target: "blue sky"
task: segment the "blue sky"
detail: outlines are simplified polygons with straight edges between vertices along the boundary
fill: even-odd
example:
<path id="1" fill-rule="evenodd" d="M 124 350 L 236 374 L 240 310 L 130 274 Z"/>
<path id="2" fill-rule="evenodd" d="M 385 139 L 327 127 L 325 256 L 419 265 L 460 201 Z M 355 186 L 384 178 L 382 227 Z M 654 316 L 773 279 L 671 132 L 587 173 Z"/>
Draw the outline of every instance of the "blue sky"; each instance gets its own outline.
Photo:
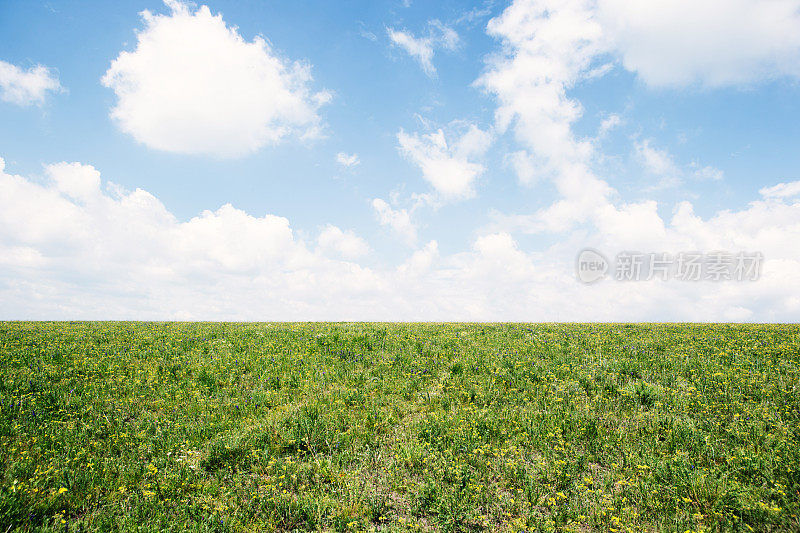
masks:
<path id="1" fill-rule="evenodd" d="M 0 221 L 0 313 L 3 318 L 106 318 L 495 320 L 792 320 L 800 310 L 800 285 L 791 274 L 799 263 L 800 183 L 800 1 L 732 1 L 723 12 L 716 2 L 654 2 L 645 9 L 614 0 L 483 2 L 215 2 L 189 4 L 177 2 L 3 2 L 0 6 L 0 147 L 5 214 Z M 677 253 L 683 250 L 763 251 L 766 259 L 761 279 L 750 283 L 604 282 L 589 287 L 575 279 L 574 258 L 583 246 L 601 248 L 610 256 L 624 250 Z"/>

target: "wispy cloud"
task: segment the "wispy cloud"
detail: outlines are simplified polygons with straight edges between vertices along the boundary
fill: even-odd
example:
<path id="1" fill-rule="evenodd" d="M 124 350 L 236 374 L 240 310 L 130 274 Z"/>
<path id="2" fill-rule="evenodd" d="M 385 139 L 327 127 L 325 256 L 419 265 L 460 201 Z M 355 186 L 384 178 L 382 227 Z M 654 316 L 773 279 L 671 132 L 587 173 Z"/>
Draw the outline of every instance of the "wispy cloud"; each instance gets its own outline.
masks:
<path id="1" fill-rule="evenodd" d="M 345 167 L 352 167 L 357 165 L 361 162 L 357 154 L 348 154 L 344 152 L 339 152 L 336 156 L 336 162 L 341 165 Z"/>
<path id="2" fill-rule="evenodd" d="M 434 51 L 438 48 L 451 51 L 459 47 L 460 39 L 458 33 L 452 28 L 437 20 L 431 20 L 428 24 L 428 34 L 424 37 L 416 37 L 406 29 L 399 30 L 391 28 L 387 28 L 388 35 L 392 43 L 404 50 L 419 63 L 425 73 L 432 77 L 436 75 L 436 70 L 433 64 Z"/>

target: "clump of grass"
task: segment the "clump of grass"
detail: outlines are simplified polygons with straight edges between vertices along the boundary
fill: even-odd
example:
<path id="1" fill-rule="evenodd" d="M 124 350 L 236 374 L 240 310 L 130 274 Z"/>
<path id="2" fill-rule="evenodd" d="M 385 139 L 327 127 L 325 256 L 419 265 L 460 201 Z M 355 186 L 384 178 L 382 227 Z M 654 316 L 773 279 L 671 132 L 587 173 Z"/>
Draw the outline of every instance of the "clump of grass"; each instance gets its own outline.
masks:
<path id="1" fill-rule="evenodd" d="M 657 392 L 655 388 L 648 384 L 642 381 L 636 383 L 634 390 L 639 403 L 646 408 L 652 408 L 655 404 L 657 400 Z"/>

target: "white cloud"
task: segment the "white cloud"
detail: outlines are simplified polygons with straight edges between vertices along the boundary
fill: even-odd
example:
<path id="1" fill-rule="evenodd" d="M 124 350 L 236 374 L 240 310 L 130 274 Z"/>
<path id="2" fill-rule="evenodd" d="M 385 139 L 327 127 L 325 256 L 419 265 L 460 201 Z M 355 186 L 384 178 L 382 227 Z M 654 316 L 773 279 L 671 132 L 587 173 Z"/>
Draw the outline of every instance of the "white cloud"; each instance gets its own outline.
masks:
<path id="1" fill-rule="evenodd" d="M 392 43 L 402 48 L 416 60 L 417 60 L 425 73 L 432 77 L 436 72 L 432 62 L 433 54 L 433 43 L 431 39 L 427 38 L 415 38 L 410 32 L 403 30 L 397 30 L 389 28 L 387 32 Z"/>
<path id="2" fill-rule="evenodd" d="M 324 252 L 337 254 L 346 259 L 356 259 L 364 255 L 369 251 L 369 247 L 366 242 L 351 231 L 343 231 L 338 227 L 328 224 L 320 233 L 317 240 L 319 248 Z"/>
<path id="3" fill-rule="evenodd" d="M 102 78 L 103 85 L 113 89 L 119 99 L 110 114 L 121 129 L 149 147 L 170 152 L 213 155 L 219 157 L 240 157 L 292 134 L 305 138 L 319 135 L 321 127 L 317 109 L 331 98 L 326 91 L 314 93 L 308 88 L 311 78 L 309 66 L 287 61 L 275 54 L 266 40 L 259 36 L 247 42 L 234 27 L 227 26 L 221 15 L 213 15 L 206 5 L 195 10 L 178 0 L 166 0 L 171 14 L 164 15 L 143 11 L 144 26 L 137 34 L 137 45 L 133 51 L 122 51 Z"/>
<path id="4" fill-rule="evenodd" d="M 428 242 L 422 249 L 414 251 L 412 255 L 403 263 L 397 269 L 400 274 L 404 276 L 411 276 L 418 277 L 429 273 L 434 263 L 439 256 L 438 248 L 438 244 L 436 240 Z"/>
<path id="5" fill-rule="evenodd" d="M 436 42 L 444 49 L 451 51 L 455 50 L 460 46 L 461 42 L 459 35 L 453 28 L 442 23 L 441 21 L 435 19 L 428 22 L 431 29 L 431 33 Z"/>
<path id="6" fill-rule="evenodd" d="M 428 35 L 424 37 L 416 37 L 407 30 L 399 30 L 387 27 L 387 33 L 392 43 L 402 48 L 419 63 L 425 73 L 432 77 L 437 73 L 433 64 L 434 48 L 440 48 L 451 51 L 456 49 L 460 43 L 460 39 L 456 31 L 437 20 L 433 20 L 428 23 Z"/>
<path id="7" fill-rule="evenodd" d="M 344 152 L 339 152 L 336 156 L 336 161 L 341 165 L 347 167 L 352 167 L 357 165 L 361 162 L 357 154 L 348 154 Z"/>
<path id="8" fill-rule="evenodd" d="M 714 0 L 653 0 L 645 3 L 622 0 L 516 0 L 501 16 L 490 21 L 489 32 L 526 51 L 528 66 L 538 73 L 550 72 L 557 82 L 572 79 L 577 72 L 585 79 L 605 75 L 613 65 L 607 61 L 596 63 L 606 57 L 619 58 L 623 66 L 651 86 L 676 87 L 692 85 L 715 87 L 756 83 L 781 77 L 800 78 L 800 0 L 732 0 L 725 2 Z M 574 58 L 567 57 L 571 47 L 576 51 Z M 570 113 L 569 106 L 563 106 L 561 112 Z"/>
<path id="9" fill-rule="evenodd" d="M 46 262 L 43 256 L 37 249 L 23 246 L 14 246 L 8 247 L 4 246 L 0 248 L 0 265 L 22 268 L 38 268 L 44 266 Z"/>
<path id="10" fill-rule="evenodd" d="M 653 147 L 649 138 L 643 141 L 635 143 L 635 151 L 637 158 L 647 172 L 661 178 L 659 186 L 663 187 L 668 186 L 672 186 L 680 183 L 680 177 L 682 173 L 674 161 L 671 155 L 666 150 Z"/>
<path id="11" fill-rule="evenodd" d="M 598 160 L 595 141 L 576 137 L 572 127 L 583 113 L 581 103 L 568 96 L 568 91 L 578 83 L 607 72 L 608 56 L 621 53 L 610 23 L 614 11 L 628 9 L 643 13 L 647 11 L 639 5 L 588 0 L 516 0 L 501 15 L 489 21 L 487 32 L 501 42 L 502 52 L 487 57 L 487 70 L 475 83 L 496 97 L 495 128 L 500 133 L 511 129 L 522 149 L 508 156 L 522 183 L 531 183 L 543 178 L 551 180 L 561 197 L 552 205 L 524 218 L 529 231 L 565 231 L 579 223 L 594 222 L 607 211 L 616 192 L 593 170 Z M 676 164 L 667 152 L 653 147 L 648 140 L 635 144 L 635 153 L 648 171 L 661 178 L 656 187 L 676 185 L 687 172 Z M 701 167 L 695 163 L 688 168 L 695 179 L 720 180 L 724 174 L 712 166 Z M 621 121 L 613 115 L 601 124 L 600 137 Z M 657 16 L 648 21 L 657 26 L 660 22 Z M 741 2 L 735 2 L 733 8 L 741 8 Z M 674 30 L 672 35 L 683 35 Z"/>
<path id="12" fill-rule="evenodd" d="M 702 166 L 695 161 L 689 164 L 686 170 L 679 167 L 672 156 L 667 150 L 654 147 L 650 138 L 634 143 L 635 154 L 637 158 L 647 172 L 661 178 L 655 188 L 660 188 L 674 186 L 680 184 L 684 176 L 688 175 L 697 180 L 704 181 L 721 181 L 724 177 L 724 172 L 712 166 Z"/>
<path id="13" fill-rule="evenodd" d="M 510 308 L 521 305 L 520 298 L 533 306 L 552 310 L 546 320 L 641 320 L 648 316 L 660 320 L 713 320 L 748 319 L 772 320 L 796 312 L 800 298 L 800 281 L 790 273 L 800 267 L 800 252 L 785 245 L 800 238 L 800 204 L 780 201 L 794 193 L 795 187 L 785 184 L 761 190 L 767 201 L 756 201 L 742 211 L 723 211 L 706 220 L 695 215 L 690 203 L 679 204 L 670 222 L 661 219 L 656 201 L 614 204 L 614 191 L 593 169 L 597 159 L 594 143 L 574 136 L 572 126 L 582 113 L 580 103 L 566 96 L 568 89 L 596 74 L 597 64 L 615 50 L 594 2 L 578 0 L 568 2 L 518 0 L 488 24 L 488 32 L 502 41 L 503 53 L 489 57 L 487 70 L 477 83 L 497 98 L 496 130 L 512 129 L 522 149 L 509 157 L 522 182 L 531 182 L 543 176 L 553 181 L 561 197 L 548 207 L 529 215 L 496 215 L 493 254 L 527 275 L 528 283 L 522 282 L 502 300 Z M 597 247 L 611 254 L 626 250 L 675 252 L 690 250 L 762 251 L 766 258 L 762 280 L 752 284 L 608 283 L 578 289 L 569 279 L 577 251 L 587 245 Z M 662 177 L 678 179 L 690 172 L 697 179 L 721 179 L 720 170 L 693 163 L 684 171 L 667 152 L 654 147 L 648 139 L 635 144 L 635 153 L 645 168 Z M 516 255 L 519 251 L 503 228 L 532 232 L 561 231 L 561 241 L 539 254 Z M 478 305 L 478 296 L 472 303 L 475 309 L 486 309 L 489 304 Z M 568 233 L 579 222 L 590 223 Z"/>
<path id="14" fill-rule="evenodd" d="M 530 256 L 521 251 L 515 241 L 510 234 L 502 232 L 477 237 L 472 248 L 477 252 L 480 263 L 480 270 L 484 271 L 487 277 L 493 277 L 497 275 L 504 275 L 508 280 L 524 281 L 525 277 L 534 272 L 536 267 Z"/>
<path id="15" fill-rule="evenodd" d="M 617 114 L 610 114 L 602 120 L 598 132 L 598 137 L 605 137 L 608 133 L 622 124 L 622 118 Z"/>
<path id="16" fill-rule="evenodd" d="M 79 163 L 71 163 L 61 162 L 46 167 L 46 173 L 53 181 L 57 190 L 71 198 L 85 201 L 97 197 L 100 190 L 100 172 L 90 165 L 83 165 Z"/>
<path id="17" fill-rule="evenodd" d="M 611 49 L 621 57 L 624 67 L 635 73 L 646 83 L 655 86 L 682 86 L 694 84 L 711 87 L 752 83 L 783 76 L 800 77 L 800 0 L 659 0 L 632 2 L 625 0 L 598 0 L 596 14 Z"/>
<path id="18" fill-rule="evenodd" d="M 284 262 L 290 265 L 295 261 L 302 261 L 303 250 L 296 245 L 288 219 L 272 215 L 257 218 L 237 209 L 227 203 L 215 211 L 207 210 L 185 223 L 179 225 L 172 230 L 178 250 L 197 261 L 202 266 L 213 270 L 220 269 L 231 272 L 255 272 L 278 265 Z"/>
<path id="19" fill-rule="evenodd" d="M 0 158 L 0 315 L 4 318 L 82 318 L 298 320 L 326 319 L 409 320 L 741 320 L 792 321 L 800 309 L 800 249 L 786 244 L 800 241 L 800 202 L 787 200 L 788 188 L 767 187 L 765 197 L 738 211 L 723 211 L 703 220 L 687 202 L 678 205 L 669 222 L 659 218 L 655 201 L 605 207 L 595 230 L 573 232 L 541 252 L 528 252 L 508 232 L 500 230 L 478 235 L 465 252 L 443 254 L 436 241 L 427 242 L 394 268 L 372 269 L 341 257 L 353 258 L 363 252 L 366 244 L 353 234 L 330 225 L 321 230 L 312 249 L 296 236 L 287 218 L 270 215 L 255 217 L 228 204 L 185 221 L 178 220 L 157 198 L 142 189 L 127 191 L 97 179 L 97 169 L 73 162 L 46 166 L 47 183 L 7 173 Z M 700 250 L 761 251 L 766 258 L 761 279 L 755 283 L 603 282 L 588 287 L 576 281 L 574 273 L 575 253 L 588 243 L 611 255 L 621 250 L 661 251 Z M 378 198 L 372 204 L 391 221 L 395 211 Z"/>
<path id="20" fill-rule="evenodd" d="M 51 70 L 44 66 L 38 65 L 25 70 L 7 62 L 0 60 L 0 100 L 22 106 L 28 106 L 34 104 L 43 104 L 48 93 L 61 90 L 61 86 L 57 76 Z"/>
<path id="21" fill-rule="evenodd" d="M 638 203 L 624 204 L 618 207 L 608 204 L 601 209 L 594 221 L 596 231 L 593 238 L 600 240 L 606 247 L 617 248 L 614 252 L 625 250 L 649 250 L 653 246 L 664 245 L 664 237 L 666 233 L 665 223 L 658 214 L 656 201 L 646 200 Z"/>
<path id="22" fill-rule="evenodd" d="M 693 164 L 694 169 L 693 176 L 697 179 L 701 180 L 716 181 L 721 181 L 724 177 L 724 173 L 723 171 L 712 166 L 705 166 L 701 167 L 697 164 Z"/>
<path id="23" fill-rule="evenodd" d="M 574 136 L 571 126 L 583 113 L 579 102 L 567 96 L 567 90 L 591 73 L 595 60 L 605 50 L 601 28 L 594 16 L 592 3 L 588 1 L 515 1 L 499 16 L 489 21 L 487 32 L 501 41 L 502 53 L 489 57 L 486 71 L 476 83 L 496 97 L 495 126 L 500 133 L 512 128 L 518 142 L 525 148 L 525 152 L 512 161 L 522 182 L 529 182 L 536 177 L 550 178 L 563 198 L 551 207 L 536 214 L 536 226 L 541 230 L 565 230 L 575 223 L 585 220 L 606 203 L 612 189 L 591 170 L 593 147 L 591 142 Z"/>
<path id="24" fill-rule="evenodd" d="M 371 205 L 376 214 L 381 225 L 387 225 L 408 244 L 412 244 L 416 241 L 417 235 L 417 230 L 416 225 L 412 222 L 410 212 L 405 209 L 393 209 L 386 201 L 376 198 L 372 200 Z"/>
<path id="25" fill-rule="evenodd" d="M 531 289 L 550 300 L 551 320 L 685 320 L 698 321 L 759 320 L 791 320 L 800 300 L 800 280 L 793 274 L 800 266 L 800 249 L 786 245 L 800 238 L 800 204 L 770 199 L 766 201 L 755 201 L 741 211 L 722 211 L 707 219 L 697 216 L 689 202 L 680 203 L 669 221 L 665 221 L 658 215 L 656 202 L 649 201 L 615 207 L 608 204 L 597 218 L 592 232 L 577 231 L 564 237 L 562 242 L 536 255 L 531 271 Z M 738 251 L 761 252 L 765 258 L 761 278 L 755 282 L 628 282 L 605 281 L 596 285 L 577 287 L 566 278 L 568 272 L 573 275 L 575 254 L 586 246 L 597 248 L 611 257 L 625 250 L 675 254 L 681 251 Z M 542 272 L 553 278 L 549 289 L 541 280 Z M 525 294 L 525 283 L 520 283 L 519 292 Z M 560 292 L 562 296 L 560 301 L 554 296 Z"/>
<path id="26" fill-rule="evenodd" d="M 315 252 L 295 236 L 286 218 L 270 215 L 256 218 L 228 204 L 182 223 L 156 198 L 144 190 L 127 191 L 108 183 L 102 186 L 93 167 L 76 163 L 59 163 L 45 167 L 50 181 L 45 183 L 6 173 L 0 160 L 0 286 L 0 313 L 4 316 L 50 316 L 96 318 L 160 316 L 164 318 L 241 317 L 345 317 L 350 311 L 340 309 L 343 297 L 365 314 L 374 308 L 379 309 L 383 282 L 369 269 L 336 257 L 361 255 L 367 245 L 350 232 L 339 232 L 331 226 L 322 231 Z"/>
<path id="27" fill-rule="evenodd" d="M 525 151 L 519 151 L 508 154 L 507 159 L 517 175 L 520 183 L 528 186 L 532 185 L 538 181 L 539 171 L 535 162 L 531 156 Z"/>
<path id="28" fill-rule="evenodd" d="M 759 192 L 762 195 L 768 198 L 785 198 L 800 196 L 800 181 L 792 181 L 794 182 L 781 183 L 774 186 L 762 188 Z"/>
<path id="29" fill-rule="evenodd" d="M 374 42 L 378 41 L 378 36 L 374 32 L 367 30 L 367 29 L 363 22 L 359 21 L 359 35 L 364 38 Z"/>
<path id="30" fill-rule="evenodd" d="M 710 87 L 750 84 L 782 77 L 800 78 L 800 0 L 732 0 L 725 2 L 714 0 L 653 0 L 645 3 L 622 0 L 517 0 L 500 16 L 489 22 L 489 32 L 521 50 L 529 68 L 539 75 L 551 74 L 557 83 L 574 80 L 577 73 L 584 79 L 605 75 L 612 67 L 607 58 L 619 58 L 623 66 L 650 86 L 675 87 L 694 85 Z M 567 115 L 574 111 L 562 101 L 559 112 Z M 540 94 L 542 99 L 554 105 L 554 95 Z M 568 55 L 570 48 L 576 52 L 573 58 Z"/>
<path id="31" fill-rule="evenodd" d="M 459 137 L 453 132 L 449 135 L 452 140 L 448 143 L 445 133 L 442 129 L 424 135 L 408 134 L 401 129 L 397 136 L 401 153 L 420 168 L 424 179 L 430 183 L 441 197 L 446 200 L 458 200 L 472 197 L 475 193 L 474 182 L 485 170 L 483 165 L 473 160 L 484 155 L 492 140 L 491 134 L 470 123 Z M 457 139 L 452 139 L 455 134 Z"/>

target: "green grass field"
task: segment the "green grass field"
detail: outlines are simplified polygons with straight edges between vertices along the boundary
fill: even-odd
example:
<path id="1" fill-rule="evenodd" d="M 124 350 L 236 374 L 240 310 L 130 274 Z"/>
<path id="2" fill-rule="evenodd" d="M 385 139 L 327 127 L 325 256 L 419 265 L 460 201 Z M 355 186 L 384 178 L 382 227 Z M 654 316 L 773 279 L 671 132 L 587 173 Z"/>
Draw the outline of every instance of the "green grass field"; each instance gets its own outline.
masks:
<path id="1" fill-rule="evenodd" d="M 99 531 L 117 530 L 230 531 L 268 530 L 385 531 L 799 531 L 800 502 L 800 325 L 257 324 L 149 323 L 0 323 L 0 476 L 0 530 Z"/>

